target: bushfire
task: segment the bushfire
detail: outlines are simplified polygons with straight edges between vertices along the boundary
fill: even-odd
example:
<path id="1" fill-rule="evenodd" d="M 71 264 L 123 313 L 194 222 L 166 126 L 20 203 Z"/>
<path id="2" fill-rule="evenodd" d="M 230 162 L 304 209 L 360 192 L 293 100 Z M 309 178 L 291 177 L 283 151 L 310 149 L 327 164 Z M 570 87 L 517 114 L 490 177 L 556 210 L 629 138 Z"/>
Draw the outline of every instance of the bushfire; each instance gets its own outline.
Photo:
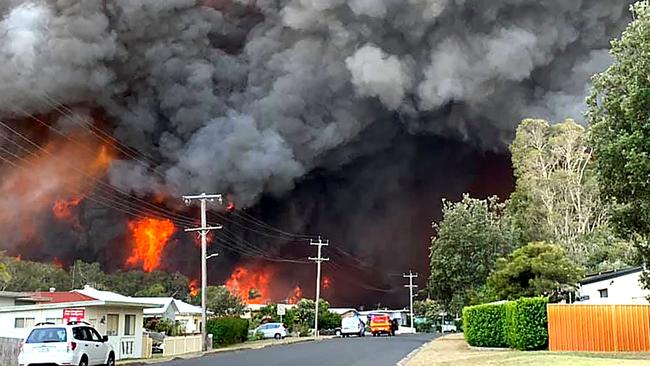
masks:
<path id="1" fill-rule="evenodd" d="M 198 279 L 192 279 L 189 283 L 189 291 L 191 296 L 194 297 L 198 296 L 199 294 L 199 283 Z"/>
<path id="2" fill-rule="evenodd" d="M 176 230 L 175 226 L 170 220 L 153 218 L 143 218 L 131 221 L 128 224 L 131 234 L 133 243 L 133 248 L 130 257 L 127 258 L 126 264 L 132 266 L 141 266 L 144 271 L 149 272 L 160 268 L 161 256 L 167 244 Z"/>
<path id="3" fill-rule="evenodd" d="M 76 226 L 79 226 L 79 223 L 74 211 L 79 205 L 83 201 L 83 196 L 79 195 L 76 195 L 71 198 L 66 200 L 64 199 L 57 199 L 52 209 L 53 214 L 58 220 L 70 222 Z"/>
<path id="4" fill-rule="evenodd" d="M 256 271 L 253 271 L 241 266 L 235 269 L 225 284 L 231 293 L 238 295 L 241 298 L 248 304 L 264 304 L 270 301 L 269 287 L 270 279 L 272 275 L 272 271 L 268 268 L 261 268 Z"/>
<path id="5" fill-rule="evenodd" d="M 289 292 L 289 287 L 277 280 L 274 268 L 270 266 L 254 266 L 252 267 L 238 266 L 234 270 L 230 277 L 225 284 L 229 291 L 243 299 L 245 303 L 262 305 L 274 301 L 286 301 L 291 304 L 297 303 L 302 297 L 302 288 L 298 285 L 294 286 Z"/>

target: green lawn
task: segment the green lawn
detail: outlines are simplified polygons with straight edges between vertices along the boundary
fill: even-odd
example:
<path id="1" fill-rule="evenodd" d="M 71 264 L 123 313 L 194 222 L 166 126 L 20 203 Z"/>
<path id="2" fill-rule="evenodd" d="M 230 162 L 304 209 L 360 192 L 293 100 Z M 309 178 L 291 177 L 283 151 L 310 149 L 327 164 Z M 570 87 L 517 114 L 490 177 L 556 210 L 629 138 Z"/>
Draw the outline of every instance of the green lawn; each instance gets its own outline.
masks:
<path id="1" fill-rule="evenodd" d="M 650 354 L 618 353 L 599 354 L 583 353 L 561 353 L 541 351 L 537 352 L 523 352 L 507 350 L 478 350 L 468 347 L 461 335 L 453 335 L 432 342 L 426 346 L 408 362 L 406 366 L 428 366 L 432 365 L 441 366 L 445 365 L 462 366 L 496 365 L 511 366 L 519 365 L 542 366 L 550 365 L 587 366 L 642 366 L 650 365 Z"/>

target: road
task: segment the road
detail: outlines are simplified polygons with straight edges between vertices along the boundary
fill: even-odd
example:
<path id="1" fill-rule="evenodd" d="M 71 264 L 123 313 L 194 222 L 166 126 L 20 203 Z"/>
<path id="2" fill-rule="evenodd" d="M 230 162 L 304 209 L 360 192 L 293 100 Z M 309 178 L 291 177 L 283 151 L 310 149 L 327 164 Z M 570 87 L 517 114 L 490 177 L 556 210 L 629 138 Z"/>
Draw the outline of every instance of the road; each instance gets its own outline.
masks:
<path id="1" fill-rule="evenodd" d="M 371 337 L 322 340 L 318 342 L 308 342 L 277 346 L 254 350 L 249 350 L 211 355 L 202 358 L 187 360 L 180 360 L 159 364 L 165 366 L 251 366 L 255 365 L 280 366 L 393 366 L 412 351 L 433 339 L 435 335 L 419 334 L 417 335 L 405 335 L 393 337 L 384 336 L 379 338 Z"/>

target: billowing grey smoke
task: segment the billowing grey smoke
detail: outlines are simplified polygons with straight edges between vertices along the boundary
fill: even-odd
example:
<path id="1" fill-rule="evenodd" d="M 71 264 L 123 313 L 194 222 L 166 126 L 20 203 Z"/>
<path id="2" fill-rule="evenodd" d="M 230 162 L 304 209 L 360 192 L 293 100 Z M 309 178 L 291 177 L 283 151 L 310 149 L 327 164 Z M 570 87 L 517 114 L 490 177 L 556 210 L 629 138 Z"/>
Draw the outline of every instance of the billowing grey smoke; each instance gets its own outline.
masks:
<path id="1" fill-rule="evenodd" d="M 101 106 L 113 119 L 116 137 L 155 160 L 156 175 L 133 160 L 116 163 L 110 175 L 112 184 L 142 194 L 165 187 L 175 192 L 214 191 L 233 192 L 242 204 L 253 204 L 262 192 L 284 192 L 306 173 L 324 164 L 334 167 L 362 152 L 338 154 L 378 120 L 393 119 L 395 124 L 403 124 L 413 133 L 430 133 L 465 140 L 486 149 L 502 149 L 520 118 L 531 116 L 557 120 L 569 116 L 579 119 L 589 75 L 603 69 L 609 61 L 605 50 L 627 21 L 626 2 L 603 0 L 509 0 L 487 1 L 443 0 L 233 0 L 1 0 L 0 5 L 0 115 L 14 117 L 51 110 L 55 101 L 70 105 Z"/>

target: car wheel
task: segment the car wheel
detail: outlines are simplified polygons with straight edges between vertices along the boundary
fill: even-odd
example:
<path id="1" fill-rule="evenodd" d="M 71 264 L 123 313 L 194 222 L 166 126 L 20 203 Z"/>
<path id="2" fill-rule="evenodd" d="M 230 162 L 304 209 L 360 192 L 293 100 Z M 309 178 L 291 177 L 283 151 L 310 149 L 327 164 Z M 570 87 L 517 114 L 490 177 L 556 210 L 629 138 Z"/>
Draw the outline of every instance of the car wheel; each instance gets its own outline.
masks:
<path id="1" fill-rule="evenodd" d="M 112 354 L 110 354 L 108 358 L 108 362 L 107 362 L 106 366 L 115 366 L 115 362 L 114 355 Z"/>
<path id="2" fill-rule="evenodd" d="M 278 340 L 281 340 L 282 339 L 281 334 L 277 333 L 278 334 L 275 334 L 274 338 Z"/>
<path id="3" fill-rule="evenodd" d="M 88 366 L 88 363 L 87 358 L 84 354 L 84 357 L 83 355 L 80 361 L 79 366 Z"/>

